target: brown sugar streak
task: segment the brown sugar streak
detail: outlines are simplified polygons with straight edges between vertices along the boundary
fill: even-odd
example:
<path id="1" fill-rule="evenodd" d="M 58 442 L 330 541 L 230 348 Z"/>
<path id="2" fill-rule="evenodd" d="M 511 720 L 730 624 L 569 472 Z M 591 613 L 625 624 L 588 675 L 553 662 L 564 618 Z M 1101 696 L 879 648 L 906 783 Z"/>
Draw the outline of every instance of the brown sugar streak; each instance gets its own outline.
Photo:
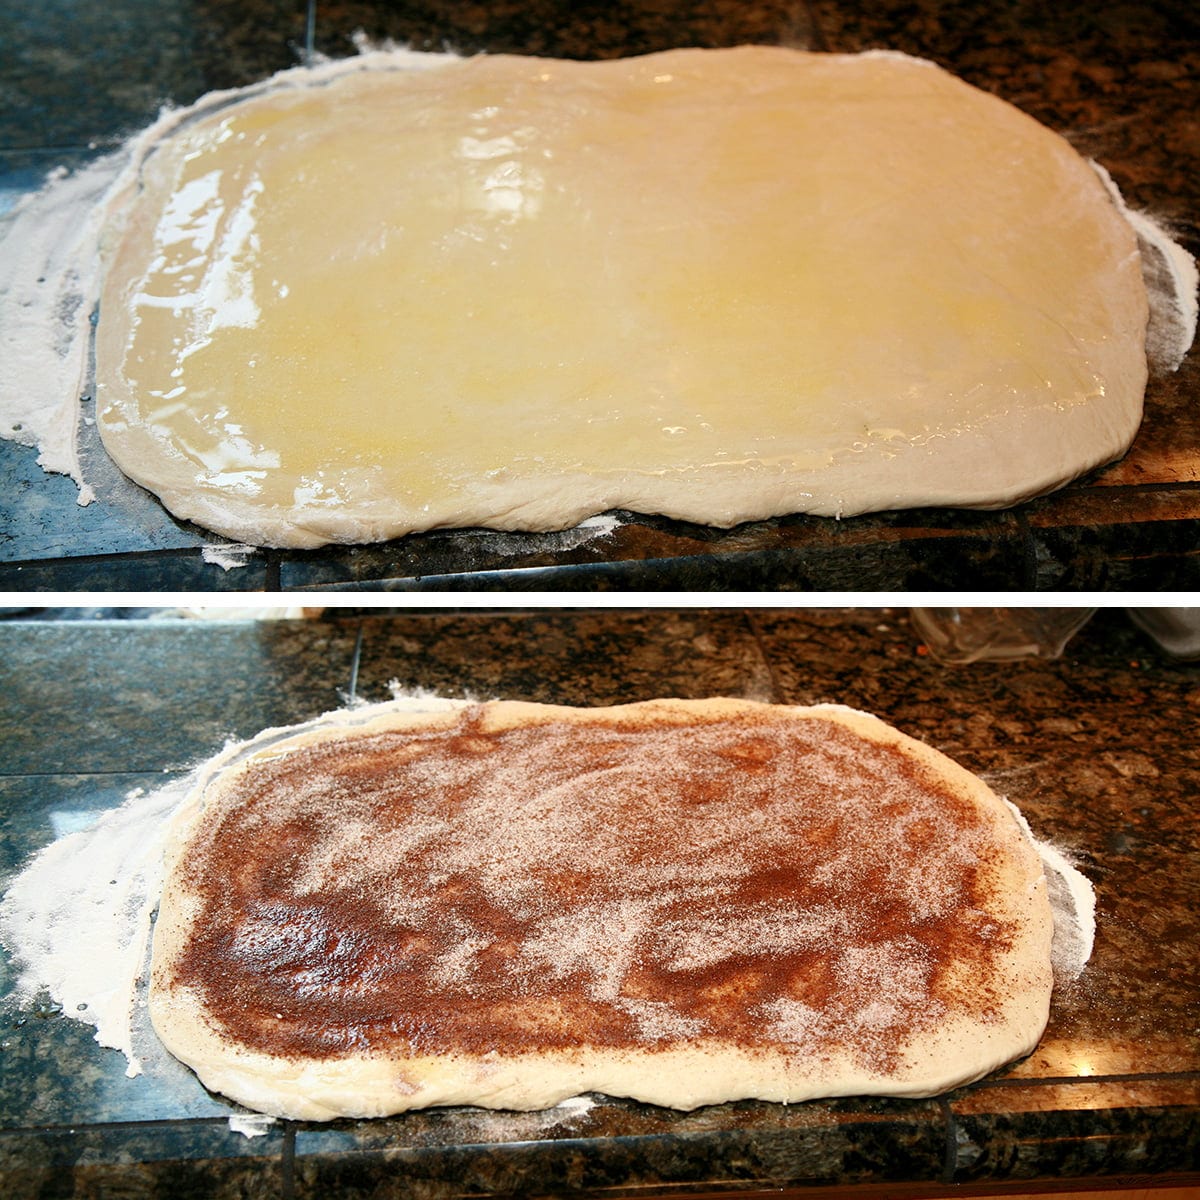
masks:
<path id="1" fill-rule="evenodd" d="M 982 915 L 989 885 L 988 838 L 971 805 L 897 749 L 868 742 L 833 721 L 742 718 L 668 725 L 550 722 L 489 732 L 469 709 L 454 728 L 360 734 L 253 762 L 207 809 L 189 854 L 187 883 L 203 905 L 170 983 L 200 989 L 209 1012 L 229 1036 L 257 1050 L 285 1057 L 332 1057 L 354 1052 L 504 1054 L 589 1047 L 654 1049 L 705 1038 L 808 1056 L 843 1047 L 875 1071 L 897 1066 L 900 1034 L 932 1026 L 952 1007 L 988 1019 L 986 992 L 954 987 L 952 966 L 978 979 L 1007 944 L 1007 931 Z"/>

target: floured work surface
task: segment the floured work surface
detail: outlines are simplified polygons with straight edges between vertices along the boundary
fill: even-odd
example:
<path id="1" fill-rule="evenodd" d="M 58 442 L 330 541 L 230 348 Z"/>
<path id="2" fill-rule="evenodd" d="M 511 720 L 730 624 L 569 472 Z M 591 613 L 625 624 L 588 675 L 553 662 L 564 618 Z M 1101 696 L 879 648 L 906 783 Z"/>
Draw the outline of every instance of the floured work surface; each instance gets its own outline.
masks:
<path id="1" fill-rule="evenodd" d="M 591 1090 L 682 1108 L 740 1098 L 791 1101 L 836 1094 L 926 1095 L 961 1084 L 1033 1049 L 1048 1018 L 1052 921 L 1041 863 L 1010 809 L 972 774 L 872 717 L 836 706 L 789 708 L 711 699 L 583 709 L 500 702 L 421 715 L 386 705 L 268 740 L 218 771 L 182 811 L 167 854 L 167 877 L 154 938 L 149 1010 L 160 1039 L 212 1089 L 265 1112 L 307 1119 L 380 1115 L 421 1106 L 461 1103 L 530 1110 Z"/>
<path id="2" fill-rule="evenodd" d="M 1003 506 L 1057 486 L 1125 451 L 1141 421 L 1147 308 L 1135 236 L 1095 171 L 1058 134 L 931 64 L 894 54 L 838 55 L 752 47 L 671 51 L 625 61 L 575 62 L 514 57 L 372 56 L 328 74 L 292 73 L 254 95 L 198 114 L 155 147 L 113 215 L 97 339 L 98 413 L 104 444 L 124 472 L 159 495 L 174 513 L 244 542 L 284 546 L 379 540 L 441 525 L 552 530 L 615 507 L 722 525 L 791 512 L 839 515 L 917 505 Z"/>

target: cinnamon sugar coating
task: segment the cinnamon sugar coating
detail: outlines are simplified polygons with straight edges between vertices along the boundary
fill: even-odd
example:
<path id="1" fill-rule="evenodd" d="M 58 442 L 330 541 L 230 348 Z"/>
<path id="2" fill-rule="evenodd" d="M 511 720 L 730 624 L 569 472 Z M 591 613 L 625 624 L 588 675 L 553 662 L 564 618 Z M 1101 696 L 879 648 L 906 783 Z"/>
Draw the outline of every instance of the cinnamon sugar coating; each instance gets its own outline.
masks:
<path id="1" fill-rule="evenodd" d="M 193 989 L 221 1036 L 261 1054 L 301 1061 L 353 1055 L 503 1056 L 667 1049 L 707 1041 L 800 1060 L 847 1053 L 866 1071 L 882 1076 L 904 1066 L 903 1046 L 953 1013 L 988 1025 L 999 1002 L 994 981 L 1017 930 L 995 902 L 1005 866 L 992 823 L 960 788 L 897 745 L 866 739 L 831 717 L 804 719 L 769 709 L 656 723 L 611 716 L 582 723 L 548 719 L 496 729 L 476 707 L 448 726 L 362 732 L 251 760 L 205 808 L 178 867 L 181 884 L 200 906 L 181 950 L 157 977 L 165 990 Z"/>

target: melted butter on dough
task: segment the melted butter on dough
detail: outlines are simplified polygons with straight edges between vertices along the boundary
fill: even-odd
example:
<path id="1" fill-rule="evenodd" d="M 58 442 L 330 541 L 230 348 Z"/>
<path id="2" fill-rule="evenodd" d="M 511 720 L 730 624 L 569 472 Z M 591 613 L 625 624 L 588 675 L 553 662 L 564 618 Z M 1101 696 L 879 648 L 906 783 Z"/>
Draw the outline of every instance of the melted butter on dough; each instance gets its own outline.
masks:
<path id="1" fill-rule="evenodd" d="M 1058 135 L 930 64 L 896 55 L 837 56 L 750 46 L 586 63 L 502 56 L 436 62 L 430 69 L 357 69 L 327 80 L 298 78 L 187 123 L 150 153 L 109 246 L 97 341 L 100 431 L 116 463 L 181 516 L 248 543 L 297 546 L 382 539 L 441 525 L 548 530 L 617 506 L 721 525 L 797 511 L 834 515 L 927 504 L 999 507 L 1054 487 L 1123 453 L 1140 423 L 1147 307 L 1135 235 L 1093 170 Z"/>

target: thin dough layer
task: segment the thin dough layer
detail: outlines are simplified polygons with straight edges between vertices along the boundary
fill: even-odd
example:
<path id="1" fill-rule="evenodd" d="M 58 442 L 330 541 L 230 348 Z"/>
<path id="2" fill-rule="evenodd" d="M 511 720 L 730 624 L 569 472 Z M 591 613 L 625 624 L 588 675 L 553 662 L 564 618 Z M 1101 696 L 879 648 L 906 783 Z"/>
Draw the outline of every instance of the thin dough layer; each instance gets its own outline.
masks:
<path id="1" fill-rule="evenodd" d="M 301 1119 L 372 1116 L 445 1103 L 534 1110 L 591 1090 L 683 1109 L 740 1098 L 792 1101 L 841 1094 L 930 1095 L 973 1079 L 1033 1049 L 1047 1021 L 1052 918 L 1040 860 L 1009 807 L 965 769 L 871 716 L 838 706 L 795 708 L 716 698 L 584 709 L 500 701 L 420 713 L 393 704 L 335 714 L 301 730 L 274 730 L 218 763 L 176 819 L 154 939 L 149 1013 L 162 1042 L 211 1088 L 255 1109 Z"/>
<path id="2" fill-rule="evenodd" d="M 204 110 L 153 149 L 114 219 L 96 344 L 101 436 L 118 465 L 180 516 L 245 542 L 282 546 L 381 540 L 434 526 L 557 529 L 615 507 L 722 525 L 793 512 L 839 515 L 918 505 L 1001 507 L 1052 488 L 1125 452 L 1141 421 L 1147 306 L 1135 236 L 1096 173 L 1064 140 L 1009 105 L 927 63 L 895 54 L 831 55 L 746 46 L 593 63 L 510 57 L 378 56 L 322 74 L 293 73 L 258 93 Z"/>

